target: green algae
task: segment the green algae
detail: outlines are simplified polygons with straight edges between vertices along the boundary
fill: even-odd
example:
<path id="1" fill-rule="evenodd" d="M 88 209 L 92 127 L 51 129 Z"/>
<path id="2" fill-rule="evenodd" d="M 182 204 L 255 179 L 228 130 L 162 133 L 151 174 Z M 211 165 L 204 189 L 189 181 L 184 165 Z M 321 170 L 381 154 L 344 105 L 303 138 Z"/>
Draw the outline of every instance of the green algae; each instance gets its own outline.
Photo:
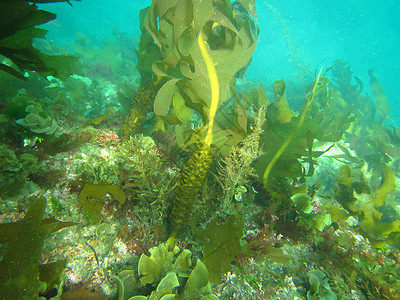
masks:
<path id="1" fill-rule="evenodd" d="M 310 300 L 335 300 L 338 298 L 332 290 L 328 282 L 329 281 L 327 277 L 322 271 L 316 270 L 312 270 L 307 273 L 307 274 L 310 284 L 310 289 L 307 293 L 307 299 Z"/>
<path id="2" fill-rule="evenodd" d="M 144 287 L 152 287 L 146 291 L 150 291 L 148 296 L 138 295 L 129 298 L 129 300 L 141 300 L 176 299 L 189 300 L 193 299 L 206 300 L 214 300 L 218 298 L 211 293 L 211 285 L 209 281 L 209 275 L 206 266 L 198 259 L 194 265 L 191 257 L 192 253 L 187 249 L 180 250 L 178 246 L 171 244 L 174 239 L 169 239 L 168 241 L 150 249 L 149 250 L 150 255 L 142 254 L 139 260 L 138 269 L 139 280 Z M 119 299 L 126 299 L 128 296 L 127 289 L 132 287 L 127 285 L 137 285 L 130 279 L 134 276 L 134 272 L 126 270 L 115 276 L 117 283 Z M 137 286 L 136 290 L 142 289 Z"/>

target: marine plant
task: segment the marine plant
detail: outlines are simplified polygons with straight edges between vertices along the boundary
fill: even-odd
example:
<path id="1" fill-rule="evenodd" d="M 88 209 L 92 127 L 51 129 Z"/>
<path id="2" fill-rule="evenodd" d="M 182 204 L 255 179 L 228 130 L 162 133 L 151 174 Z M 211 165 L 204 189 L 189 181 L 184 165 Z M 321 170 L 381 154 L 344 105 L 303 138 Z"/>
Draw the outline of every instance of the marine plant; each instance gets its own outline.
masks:
<path id="1" fill-rule="evenodd" d="M 231 270 L 231 263 L 234 258 L 242 252 L 242 249 L 240 241 L 243 236 L 243 222 L 241 214 L 228 216 L 226 223 L 221 223 L 215 218 L 210 222 L 205 230 L 199 230 L 195 233 L 203 243 L 204 247 L 203 261 L 210 273 L 210 280 L 213 282 L 220 282 L 220 275 Z"/>
<path id="2" fill-rule="evenodd" d="M 152 82 L 151 81 L 142 84 L 136 92 L 129 105 L 129 109 L 125 118 L 123 125 L 122 125 L 120 134 L 123 141 L 128 141 L 130 137 L 136 134 L 140 133 L 141 127 L 143 126 L 147 113 L 151 111 L 152 105 L 158 91 L 160 87 L 160 83 Z"/>
<path id="3" fill-rule="evenodd" d="M 266 257 L 277 263 L 287 262 L 289 258 L 280 248 L 275 245 L 279 238 L 274 235 L 269 225 L 265 225 L 258 233 L 250 234 L 243 239 L 244 224 L 242 213 L 237 213 L 229 216 L 225 222 L 219 222 L 217 218 L 213 218 L 207 226 L 207 228 L 202 230 L 200 229 L 195 230 L 195 234 L 202 242 L 204 247 L 202 260 L 209 271 L 210 277 L 210 281 L 214 283 L 221 283 L 222 275 L 230 272 L 235 261 L 237 265 L 246 265 L 246 262 L 257 257 Z"/>
<path id="4" fill-rule="evenodd" d="M 158 79 L 163 81 L 154 101 L 154 112 L 167 123 L 175 126 L 177 139 L 182 141 L 183 132 L 192 121 L 189 111 L 174 109 L 173 105 L 183 104 L 200 115 L 203 123 L 205 132 L 202 139 L 196 142 L 197 148 L 189 159 L 175 190 L 175 198 L 172 205 L 171 216 L 172 228 L 182 228 L 205 176 L 212 160 L 213 153 L 210 144 L 216 144 L 218 139 L 224 143 L 227 133 L 222 130 L 218 131 L 214 120 L 219 106 L 227 101 L 230 96 L 230 89 L 237 72 L 248 64 L 255 49 L 259 31 L 257 25 L 254 1 L 238 1 L 238 6 L 231 5 L 230 1 L 222 1 L 217 3 L 208 1 L 153 1 L 144 18 L 144 28 L 149 32 L 162 55 L 163 60 L 154 62 L 151 67 Z"/>
<path id="5" fill-rule="evenodd" d="M 0 144 L 0 159 L 2 162 L 0 165 L 0 193 L 4 195 L 13 195 L 21 191 L 22 188 L 25 187 L 26 183 L 29 182 L 29 176 L 38 172 L 42 168 L 42 164 L 38 162 L 38 158 L 32 154 L 28 153 L 22 153 L 18 154 L 5 144 Z"/>
<path id="6" fill-rule="evenodd" d="M 351 170 L 348 166 L 342 166 L 339 171 L 339 175 L 337 181 L 338 189 L 337 187 L 336 199 L 349 213 L 357 219 L 360 230 L 364 236 L 368 238 L 374 247 L 383 248 L 388 244 L 399 245 L 398 237 L 400 232 L 400 217 L 393 207 L 393 203 L 390 199 L 391 193 L 397 188 L 395 174 L 388 165 L 382 166 L 382 172 L 381 176 L 382 180 L 381 185 L 371 193 L 371 191 L 359 189 L 359 184 L 352 179 Z M 358 190 L 360 193 L 354 192 Z"/>
<path id="7" fill-rule="evenodd" d="M 339 106 L 341 101 L 334 89 L 329 85 L 329 80 L 320 73 L 306 96 L 304 107 L 301 113 L 295 115 L 288 106 L 286 102 L 286 85 L 279 81 L 274 83 L 274 92 L 275 102 L 267 107 L 266 120 L 261 137 L 262 149 L 264 153 L 256 162 L 256 169 L 267 191 L 272 192 L 275 187 L 285 185 L 290 178 L 299 180 L 302 184 L 306 177 L 312 176 L 318 163 L 317 159 L 329 150 L 335 142 L 340 140 L 346 130 L 354 120 L 351 109 L 344 109 Z M 315 151 L 313 148 L 317 140 L 326 149 Z M 289 198 L 293 194 L 289 191 Z"/>
<path id="8" fill-rule="evenodd" d="M 286 86 L 280 81 L 274 83 L 274 88 L 275 102 L 268 111 L 267 116 L 267 120 L 273 120 L 280 126 L 275 130 L 279 130 L 286 137 L 280 144 L 279 148 L 275 151 L 268 151 L 270 157 L 261 157 L 262 161 L 268 161 L 262 173 L 262 180 L 265 187 L 267 187 L 269 178 L 273 168 L 278 161 L 288 148 L 288 147 L 292 142 L 292 151 L 294 143 L 300 139 L 294 140 L 302 128 L 303 123 L 309 118 L 309 113 L 312 105 L 321 90 L 327 85 L 327 81 L 321 81 L 322 79 L 319 74 L 315 82 L 311 91 L 307 96 L 306 104 L 301 114 L 297 118 L 287 105 L 285 93 Z M 295 152 L 297 156 L 289 159 L 292 161 L 288 167 L 289 157 L 285 158 L 286 161 L 285 168 L 293 172 L 293 177 L 297 177 L 301 176 L 302 172 L 301 166 L 297 160 L 300 156 Z M 297 151 L 305 151 L 305 141 L 303 141 L 302 145 L 297 145 Z M 274 134 L 273 130 L 269 129 L 266 135 L 271 133 Z M 269 119 L 272 110 L 275 116 Z M 269 139 L 269 144 L 272 142 Z M 287 126 L 284 124 L 290 124 Z M 265 146 L 269 147 L 270 145 Z"/>
<path id="9" fill-rule="evenodd" d="M 125 202 L 125 195 L 123 191 L 120 186 L 105 183 L 99 184 L 84 183 L 83 187 L 79 195 L 79 202 L 83 209 L 89 214 L 90 220 L 93 223 L 99 223 L 101 216 L 101 212 L 104 206 L 104 198 L 107 194 L 111 194 L 113 198 L 122 204 Z"/>
<path id="10" fill-rule="evenodd" d="M 309 228 L 313 228 L 319 231 L 323 231 L 327 226 L 331 225 L 332 221 L 330 213 L 320 211 L 315 213 L 313 212 L 314 206 L 313 206 L 311 197 L 305 193 L 297 193 L 290 198 L 295 203 L 295 207 L 299 214 L 298 219 L 300 224 L 305 224 Z"/>
<path id="11" fill-rule="evenodd" d="M 239 144 L 232 147 L 227 156 L 224 157 L 219 166 L 216 179 L 221 185 L 224 195 L 222 198 L 222 206 L 223 210 L 229 213 L 234 212 L 234 207 L 232 207 L 232 200 L 235 196 L 236 201 L 236 195 L 238 195 L 238 189 L 247 191 L 245 187 L 251 177 L 257 176 L 252 164 L 262 153 L 259 146 L 260 138 L 262 131 L 262 127 L 265 120 L 265 106 L 261 106 L 256 116 L 254 125 L 252 127 L 252 132 Z"/>
<path id="12" fill-rule="evenodd" d="M 58 127 L 57 122 L 43 111 L 43 109 L 39 102 L 33 102 L 26 106 L 25 110 L 28 114 L 24 118 L 16 120 L 15 122 L 20 125 L 27 128 L 35 133 L 41 134 L 45 134 L 50 135 L 55 133 Z"/>
<path id="13" fill-rule="evenodd" d="M 153 212 L 154 220 L 161 220 L 165 221 L 166 216 L 167 204 L 173 190 L 174 185 L 175 171 L 167 165 L 163 156 L 159 151 L 158 147 L 152 138 L 140 134 L 131 137 L 119 147 L 119 151 L 117 155 L 121 169 L 121 173 L 120 178 L 123 184 L 123 188 L 129 199 L 136 202 L 140 207 Z"/>
<path id="14" fill-rule="evenodd" d="M 194 264 L 191 258 L 191 251 L 187 249 L 180 250 L 178 246 L 172 244 L 172 238 L 168 241 L 150 249 L 149 250 L 150 255 L 142 254 L 139 260 L 138 271 L 140 282 L 144 287 L 151 286 L 149 295 L 145 296 L 134 296 L 129 298 L 129 300 L 137 300 L 180 299 L 187 300 L 191 299 L 212 300 L 219 299 L 211 293 L 211 285 L 208 278 L 208 271 L 204 264 L 198 259 Z M 114 278 L 117 279 L 120 299 L 126 299 L 124 280 L 120 274 Z M 124 274 L 131 276 L 132 273 Z"/>
<path id="15" fill-rule="evenodd" d="M 310 285 L 310 289 L 307 293 L 307 300 L 336 300 L 337 298 L 336 294 L 332 291 L 329 285 L 329 281 L 327 277 L 322 271 L 318 270 L 312 270 L 307 273 Z"/>
<path id="16" fill-rule="evenodd" d="M 120 173 L 120 168 L 119 164 L 120 162 L 117 155 L 117 149 L 112 147 L 106 146 L 94 145 L 88 143 L 80 147 L 80 152 L 75 155 L 76 165 L 76 170 L 80 175 L 84 181 L 95 184 L 99 184 L 103 182 L 108 182 L 112 184 L 120 184 L 118 177 Z"/>
<path id="17" fill-rule="evenodd" d="M 62 287 L 63 281 L 61 276 L 64 270 L 66 264 L 66 260 L 44 265 L 40 265 L 41 253 L 44 237 L 65 227 L 76 225 L 75 223 L 69 222 L 61 222 L 54 219 L 43 219 L 46 205 L 45 197 L 36 199 L 32 199 L 32 203 L 24 218 L 20 222 L 0 224 L 0 243 L 8 243 L 7 251 L 0 262 L 0 293 L 2 296 L 20 299 L 35 299 L 39 297 L 39 293 L 44 295 L 49 289 L 56 287 L 59 297 L 62 292 Z"/>
<path id="18" fill-rule="evenodd" d="M 44 38 L 47 31 L 35 26 L 46 23 L 56 18 L 56 15 L 47 11 L 38 9 L 35 3 L 58 2 L 69 2 L 69 0 L 59 0 L 47 1 L 45 0 L 23 1 L 2 1 L 0 5 L 0 54 L 10 60 L 13 64 L 0 62 L 0 70 L 20 79 L 27 80 L 27 77 L 20 71 L 32 70 L 37 72 L 44 76 L 50 75 L 64 79 L 74 73 L 79 73 L 80 66 L 77 57 L 61 55 L 51 55 L 45 54 L 36 49 L 32 44 L 34 38 Z"/>

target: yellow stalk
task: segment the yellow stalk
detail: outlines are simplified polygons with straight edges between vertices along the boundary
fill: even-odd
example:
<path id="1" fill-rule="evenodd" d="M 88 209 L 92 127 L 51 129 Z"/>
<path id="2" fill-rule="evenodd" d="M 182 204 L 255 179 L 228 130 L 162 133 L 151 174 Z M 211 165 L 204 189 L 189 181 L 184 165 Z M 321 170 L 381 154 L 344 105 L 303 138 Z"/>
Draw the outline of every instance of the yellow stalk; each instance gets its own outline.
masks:
<path id="1" fill-rule="evenodd" d="M 318 93 L 316 90 L 318 86 L 321 77 L 321 73 L 322 69 L 321 69 L 317 77 L 315 82 L 311 93 L 311 97 L 307 99 L 307 102 L 305 107 L 303 111 L 300 116 L 300 118 L 297 125 L 295 129 L 290 136 L 286 138 L 286 139 L 276 153 L 268 164 L 265 170 L 263 175 L 263 179 L 264 187 L 267 187 L 267 184 L 268 178 L 273 167 L 283 153 L 286 149 L 292 140 L 298 132 L 303 123 L 311 105 L 315 99 Z"/>
<path id="2" fill-rule="evenodd" d="M 206 44 L 207 44 L 204 40 L 201 31 L 198 38 L 198 44 L 202 55 L 205 62 L 208 74 L 211 88 L 211 104 L 209 114 L 209 118 L 207 134 L 205 140 L 205 145 L 211 145 L 212 139 L 212 131 L 215 115 L 218 107 L 219 97 L 219 85 L 218 78 L 214 64 L 208 50 L 207 51 Z"/>

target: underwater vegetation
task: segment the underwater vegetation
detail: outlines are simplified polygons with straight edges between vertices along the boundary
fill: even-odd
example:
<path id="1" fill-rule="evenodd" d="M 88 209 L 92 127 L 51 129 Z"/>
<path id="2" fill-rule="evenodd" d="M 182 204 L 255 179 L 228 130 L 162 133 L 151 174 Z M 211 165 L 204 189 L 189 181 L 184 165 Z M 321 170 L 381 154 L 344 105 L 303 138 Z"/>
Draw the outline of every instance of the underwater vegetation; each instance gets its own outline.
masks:
<path id="1" fill-rule="evenodd" d="M 66 260 L 62 260 L 48 264 L 40 265 L 40 257 L 44 238 L 49 234 L 66 227 L 76 225 L 75 223 L 69 222 L 60 222 L 52 218 L 43 219 L 46 202 L 44 198 L 33 199 L 31 206 L 22 220 L 18 222 L 1 224 L 0 228 L 1 234 L 1 243 L 8 243 L 7 249 L 0 263 L 2 271 L 0 289 L 0 294 L 3 297 L 15 297 L 19 299 L 33 299 L 39 296 L 39 294 L 45 294 L 49 289 L 56 288 L 58 293 L 61 295 L 63 282 L 62 275 L 66 265 Z"/>
<path id="2" fill-rule="evenodd" d="M 43 53 L 32 45 L 34 38 L 44 38 L 47 31 L 35 26 L 43 24 L 55 19 L 56 15 L 47 11 L 38 9 L 35 3 L 58 2 L 70 2 L 66 0 L 50 1 L 40 0 L 38 1 L 2 1 L 0 8 L 1 29 L 0 38 L 0 55 L 9 59 L 16 67 L 11 66 L 6 62 L 0 63 L 0 70 L 5 72 L 20 79 L 26 80 L 27 79 L 20 71 L 33 70 L 44 76 L 50 75 L 64 79 L 79 72 L 79 64 L 78 57 L 59 55 L 49 55 Z"/>
<path id="3" fill-rule="evenodd" d="M 373 69 L 368 71 L 372 96 L 364 92 L 364 83 L 354 76 L 347 62 L 340 60 L 305 83 L 293 83 L 280 79 L 264 85 L 248 81 L 243 77 L 255 51 L 259 34 L 255 2 L 250 0 L 233 1 L 155 0 L 139 14 L 141 35 L 139 43 L 115 29 L 111 38 L 102 41 L 103 47 L 93 46 L 87 37 L 78 33 L 72 50 L 79 57 L 68 58 L 86 67 L 78 71 L 68 70 L 72 63 L 58 58 L 66 73 L 54 73 L 45 59 L 64 51 L 44 40 L 32 47 L 32 35 L 11 51 L 7 43 L 21 35 L 43 32 L 38 26 L 54 18 L 53 14 L 37 9 L 36 4 L 54 1 L 20 1 L 0 3 L 8 12 L 29 11 L 33 19 L 9 33 L 5 21 L 0 27 L 9 36 L 0 39 L 9 55 L 1 53 L 0 94 L 2 102 L 0 110 L 0 299 L 14 295 L 20 299 L 204 299 L 398 299 L 400 288 L 398 265 L 400 261 L 400 218 L 398 181 L 400 169 L 400 132 L 391 119 L 389 102 Z M 16 58 L 16 52 L 29 53 L 34 61 L 29 66 L 46 65 L 44 69 L 23 65 Z"/>

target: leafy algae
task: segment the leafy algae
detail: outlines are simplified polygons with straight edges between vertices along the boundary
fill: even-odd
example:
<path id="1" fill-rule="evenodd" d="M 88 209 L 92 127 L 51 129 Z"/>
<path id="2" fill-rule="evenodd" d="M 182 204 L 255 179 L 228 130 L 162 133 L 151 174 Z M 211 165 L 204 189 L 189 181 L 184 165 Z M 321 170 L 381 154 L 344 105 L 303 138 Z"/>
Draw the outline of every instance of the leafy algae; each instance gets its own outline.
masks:
<path id="1" fill-rule="evenodd" d="M 0 294 L 21 299 L 34 299 L 38 297 L 40 289 L 39 279 L 44 281 L 50 287 L 57 279 L 64 270 L 65 265 L 65 261 L 61 261 L 50 265 L 39 267 L 43 243 L 43 239 L 49 234 L 65 227 L 75 225 L 75 223 L 63 223 L 55 220 L 47 219 L 42 219 L 45 211 L 46 201 L 44 198 L 38 198 L 33 200 L 32 204 L 22 221 L 15 223 L 1 224 L 0 229 L 2 238 L 1 243 L 9 243 L 7 250 L 0 262 L 0 267 L 2 271 L 0 275 Z"/>

